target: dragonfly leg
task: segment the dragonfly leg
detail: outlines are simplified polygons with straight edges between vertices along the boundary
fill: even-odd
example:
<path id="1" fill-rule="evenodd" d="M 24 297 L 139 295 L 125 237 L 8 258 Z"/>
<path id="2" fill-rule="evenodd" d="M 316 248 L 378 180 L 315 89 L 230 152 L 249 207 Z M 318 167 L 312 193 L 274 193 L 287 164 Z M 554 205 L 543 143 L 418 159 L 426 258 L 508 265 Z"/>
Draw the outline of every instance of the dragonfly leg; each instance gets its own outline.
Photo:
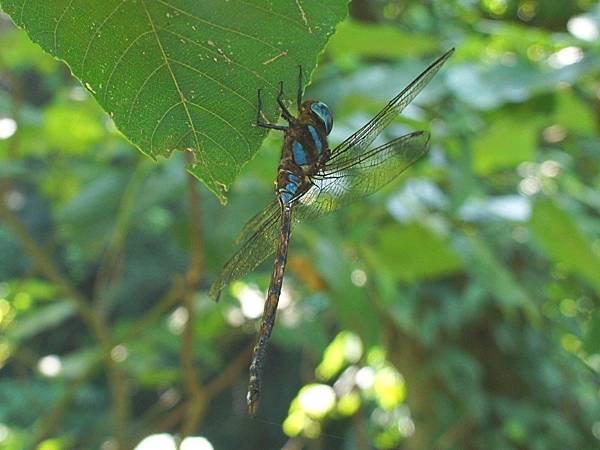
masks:
<path id="1" fill-rule="evenodd" d="M 290 113 L 285 104 L 283 98 L 284 98 L 283 85 L 283 81 L 280 81 L 279 85 L 280 87 L 279 93 L 277 99 L 277 101 L 281 109 L 282 115 L 282 116 L 285 120 L 289 122 L 293 122 L 295 119 L 291 113 Z"/>
<path id="2" fill-rule="evenodd" d="M 261 89 L 258 89 L 257 94 L 257 104 L 256 125 L 263 128 L 279 130 L 280 131 L 286 131 L 288 127 L 275 124 L 271 124 L 264 120 L 264 116 L 262 108 L 262 100 Z"/>
<path id="3" fill-rule="evenodd" d="M 302 66 L 298 64 L 299 70 L 298 86 L 297 97 L 297 104 L 298 112 L 300 112 L 301 102 L 302 104 L 303 77 L 303 73 Z"/>

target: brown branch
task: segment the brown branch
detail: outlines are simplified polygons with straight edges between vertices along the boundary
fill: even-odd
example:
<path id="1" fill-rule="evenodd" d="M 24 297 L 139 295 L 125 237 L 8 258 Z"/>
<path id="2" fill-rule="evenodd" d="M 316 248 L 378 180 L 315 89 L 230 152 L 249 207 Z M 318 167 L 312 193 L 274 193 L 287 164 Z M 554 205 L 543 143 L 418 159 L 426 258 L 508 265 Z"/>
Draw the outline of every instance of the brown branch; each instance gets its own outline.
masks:
<path id="1" fill-rule="evenodd" d="M 7 195 L 7 187 L 3 186 L 0 190 L 0 217 L 11 232 L 19 241 L 25 251 L 32 259 L 34 263 L 42 274 L 51 281 L 57 285 L 60 289 L 75 306 L 83 320 L 94 333 L 99 341 L 105 345 L 105 350 L 110 351 L 110 345 L 106 345 L 109 341 L 106 331 L 99 322 L 99 321 L 84 295 L 75 288 L 71 283 L 59 270 L 53 261 L 49 258 L 30 234 L 17 216 L 9 209 L 4 200 Z"/>
<path id="2" fill-rule="evenodd" d="M 203 271 L 203 253 L 202 230 L 202 221 L 200 205 L 200 197 L 197 190 L 198 183 L 195 177 L 188 173 L 187 177 L 190 200 L 190 263 L 187 274 L 187 280 L 191 288 L 195 289 Z M 187 157 L 189 163 L 193 163 L 193 157 L 192 153 L 188 152 Z"/>
<path id="3" fill-rule="evenodd" d="M 102 358 L 99 354 L 98 357 L 87 371 L 75 380 L 71 382 L 69 389 L 44 417 L 39 419 L 34 426 L 35 435 L 31 449 L 36 448 L 38 444 L 52 435 L 73 400 L 78 389 L 85 381 L 95 374 L 101 367 Z M 172 284 L 166 295 L 136 323 L 130 327 L 128 331 L 120 341 L 126 344 L 136 338 L 155 322 L 162 318 L 163 314 L 180 299 L 184 289 L 184 282 L 183 277 L 174 277 Z"/>
<path id="4" fill-rule="evenodd" d="M 231 385 L 239 378 L 241 373 L 245 371 L 252 353 L 254 343 L 250 342 L 235 358 L 217 377 L 212 380 L 202 388 L 202 414 L 206 412 L 208 405 L 213 398 L 217 396 Z M 191 406 L 189 401 L 180 404 L 167 415 L 163 417 L 150 426 L 151 431 L 155 432 L 168 430 L 176 426 L 184 419 L 188 410 Z M 203 417 L 204 416 L 200 416 L 199 422 Z"/>
<path id="5" fill-rule="evenodd" d="M 110 387 L 115 425 L 116 435 L 120 448 L 125 448 L 127 425 L 128 401 L 125 383 L 122 374 L 111 357 L 112 341 L 108 327 L 103 316 L 93 309 L 86 298 L 60 271 L 56 265 L 29 233 L 18 217 L 9 209 L 4 200 L 8 191 L 6 182 L 0 188 L 0 217 L 8 228 L 19 241 L 25 251 L 32 259 L 36 266 L 44 276 L 56 284 L 59 288 L 74 305 L 78 311 L 83 321 L 91 331 L 101 349 L 107 370 L 109 389 Z"/>
<path id="6" fill-rule="evenodd" d="M 194 350 L 193 346 L 194 336 L 194 322 L 195 316 L 194 295 L 193 291 L 189 291 L 184 297 L 184 304 L 188 314 L 187 320 L 183 331 L 181 345 L 181 360 L 184 385 L 190 398 L 188 405 L 186 417 L 181 429 L 182 438 L 191 435 L 197 427 L 200 420 L 203 414 L 206 403 L 205 397 L 200 386 L 194 360 Z"/>
<path id="7" fill-rule="evenodd" d="M 186 275 L 187 291 L 183 298 L 183 303 L 188 315 L 182 335 L 181 350 L 181 360 L 184 384 L 190 398 L 185 419 L 181 429 L 181 434 L 183 438 L 193 433 L 203 416 L 206 403 L 199 381 L 194 361 L 194 327 L 196 316 L 196 311 L 194 303 L 194 297 L 197 285 L 200 278 L 203 264 L 202 257 L 200 199 L 197 190 L 197 180 L 189 173 L 187 176 L 190 199 L 190 264 Z M 191 162 L 192 156 L 189 152 L 187 160 Z"/>
<path id="8" fill-rule="evenodd" d="M 181 275 L 174 275 L 169 289 L 162 299 L 161 299 L 136 322 L 131 325 L 121 340 L 127 342 L 139 337 L 143 332 L 155 323 L 162 318 L 162 316 L 186 294 L 186 288 L 185 281 Z"/>
<path id="9" fill-rule="evenodd" d="M 105 252 L 97 271 L 93 297 L 98 302 L 102 297 L 102 293 L 107 285 L 112 282 L 114 283 L 120 268 L 120 261 L 128 232 L 136 195 L 138 193 L 150 165 L 146 163 L 146 159 L 141 159 L 137 166 L 123 193 L 120 204 L 113 231 Z"/>
<path id="10" fill-rule="evenodd" d="M 238 354 L 231 364 L 227 368 L 221 372 L 219 376 L 215 378 L 205 386 L 206 399 L 209 400 L 213 398 L 219 394 L 232 384 L 247 367 L 254 347 L 254 342 L 250 342 L 248 346 Z"/>
<path id="11" fill-rule="evenodd" d="M 55 430 L 59 425 L 62 418 L 67 411 L 71 403 L 74 399 L 80 386 L 92 376 L 93 376 L 101 365 L 102 358 L 99 355 L 97 359 L 88 369 L 88 370 L 69 383 L 69 388 L 50 410 L 47 414 L 37 420 L 32 427 L 34 434 L 33 440 L 26 450 L 30 450 L 37 449 L 40 443 L 52 436 Z"/>

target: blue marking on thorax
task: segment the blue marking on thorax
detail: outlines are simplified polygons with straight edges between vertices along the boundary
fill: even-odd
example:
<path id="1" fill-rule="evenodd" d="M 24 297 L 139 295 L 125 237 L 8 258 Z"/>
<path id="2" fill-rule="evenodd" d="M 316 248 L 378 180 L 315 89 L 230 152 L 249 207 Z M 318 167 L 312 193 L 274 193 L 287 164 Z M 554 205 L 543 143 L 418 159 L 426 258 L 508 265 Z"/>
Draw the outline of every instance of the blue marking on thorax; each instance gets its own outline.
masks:
<path id="1" fill-rule="evenodd" d="M 301 165 L 306 165 L 308 164 L 307 157 L 306 153 L 303 147 L 298 141 L 294 141 L 292 144 L 292 150 L 294 162 L 298 165 L 303 166 Z"/>
<path id="2" fill-rule="evenodd" d="M 322 142 L 315 127 L 311 125 L 308 125 L 308 130 L 315 144 L 317 150 L 320 155 L 323 151 L 323 147 Z"/>
<path id="3" fill-rule="evenodd" d="M 324 127 L 326 133 L 328 136 L 331 131 L 333 124 L 333 118 L 330 111 L 328 107 L 325 103 L 321 102 L 316 102 L 311 105 L 311 110 L 318 118 L 322 123 Z"/>

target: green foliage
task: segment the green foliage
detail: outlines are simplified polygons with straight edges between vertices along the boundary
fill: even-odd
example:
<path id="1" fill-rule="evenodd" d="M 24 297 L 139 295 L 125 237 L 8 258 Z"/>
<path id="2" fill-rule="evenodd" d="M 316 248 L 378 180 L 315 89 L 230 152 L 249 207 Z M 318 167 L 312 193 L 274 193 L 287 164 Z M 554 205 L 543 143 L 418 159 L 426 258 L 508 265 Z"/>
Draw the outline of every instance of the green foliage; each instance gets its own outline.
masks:
<path id="1" fill-rule="evenodd" d="M 13 9 L 18 2 L 0 0 L 21 31 L 0 15 L 0 449 L 131 449 L 148 437 L 163 449 L 174 449 L 175 438 L 202 435 L 217 449 L 239 448 L 511 450 L 596 449 L 600 438 L 600 131 L 600 50 L 591 32 L 600 28 L 600 6 L 594 1 L 357 1 L 320 56 L 328 36 L 345 12 L 343 2 L 234 0 L 219 2 L 167 1 L 182 10 L 200 12 L 210 21 L 263 38 L 290 53 L 265 65 L 272 55 L 244 39 L 227 41 L 225 30 L 197 26 L 185 13 L 168 17 L 163 0 L 127 0 L 115 11 L 116 2 L 27 1 L 22 21 Z M 458 49 L 435 79 L 382 137 L 387 140 L 413 129 L 428 129 L 433 136 L 430 154 L 382 191 L 313 223 L 300 223 L 294 232 L 278 318 L 267 357 L 263 398 L 258 421 L 244 416 L 248 362 L 270 274 L 270 263 L 224 290 L 220 303 L 209 301 L 205 292 L 234 248 L 234 239 L 246 220 L 272 199 L 281 136 L 273 132 L 243 171 L 263 135 L 251 125 L 259 79 L 225 62 L 225 56 L 243 62 L 274 85 L 283 78 L 288 99 L 294 96 L 299 61 L 309 73 L 320 58 L 306 97 L 326 101 L 336 118 L 330 141 L 333 146 L 361 126 L 434 58 L 453 45 Z M 141 156 L 116 128 L 148 154 L 146 142 L 164 102 L 176 103 L 174 85 L 162 71 L 140 103 L 136 128 L 128 129 L 121 116 L 131 108 L 132 91 L 160 63 L 155 35 L 141 36 L 130 59 L 124 57 L 107 88 L 105 80 L 122 48 L 150 29 L 139 13 L 145 7 L 168 30 L 157 33 L 171 53 L 223 83 L 231 83 L 250 104 L 178 67 L 181 83 L 226 117 L 254 146 L 251 150 L 217 118 L 199 115 L 199 128 L 237 155 L 234 163 L 206 145 L 200 154 L 210 159 L 213 178 L 229 185 L 227 207 L 186 172 L 190 162 L 182 151 L 155 162 Z M 169 135 L 186 132 L 185 111 L 173 108 L 153 157 L 169 149 Z M 214 50 L 218 63 L 197 60 L 191 43 L 168 38 L 170 32 L 182 33 Z M 77 77 L 97 93 L 90 93 L 64 66 L 29 40 L 28 34 L 46 50 L 66 61 Z M 276 88 L 265 86 L 268 114 L 274 119 Z M 312 33 L 307 30 L 299 8 L 306 12 Z M 210 175 L 193 172 L 210 184 Z M 266 13 L 268 7 L 288 18 Z"/>
<path id="2" fill-rule="evenodd" d="M 412 223 L 404 226 L 391 225 L 379 230 L 377 234 L 377 240 L 374 245 L 363 248 L 365 252 L 371 260 L 372 266 L 380 266 L 381 270 L 387 271 L 400 281 L 409 282 L 425 279 L 435 279 L 445 275 L 454 273 L 462 268 L 461 261 L 444 240 L 431 230 L 416 223 Z"/>
<path id="3" fill-rule="evenodd" d="M 327 52 L 332 56 L 338 58 L 346 58 L 353 56 L 384 58 L 393 58 L 404 57 L 408 55 L 418 55 L 436 49 L 436 41 L 426 35 L 415 36 L 411 33 L 403 31 L 394 26 L 388 26 L 380 24 L 374 25 L 349 20 L 342 23 L 337 29 L 335 34 L 328 43 Z M 372 45 L 375 41 L 379 45 Z"/>
<path id="4" fill-rule="evenodd" d="M 600 279 L 598 275 L 600 271 L 600 252 L 595 251 L 589 240 L 583 235 L 569 215 L 548 200 L 541 200 L 535 203 L 532 215 L 531 224 L 532 229 L 544 249 L 554 261 L 563 265 L 565 269 L 583 277 L 594 287 L 598 295 L 600 295 Z"/>
<path id="5" fill-rule="evenodd" d="M 144 153 L 154 159 L 158 156 L 169 156 L 174 150 L 191 150 L 195 156 L 189 170 L 225 203 L 227 190 L 243 166 L 253 157 L 265 135 L 265 130 L 253 126 L 256 117 L 255 92 L 260 88 L 269 94 L 265 109 L 267 118 L 275 120 L 278 115 L 275 100 L 279 82 L 283 80 L 288 98 L 295 98 L 299 64 L 308 75 L 313 71 L 319 53 L 339 22 L 345 15 L 346 0 L 329 1 L 325 7 L 313 2 L 279 1 L 267 6 L 260 2 L 184 1 L 131 1 L 113 0 L 79 5 L 67 0 L 56 2 L 25 0 L 2 0 L 2 7 L 43 49 L 67 63 L 73 73 L 93 95 L 126 137 Z M 91 122 L 88 129 L 82 124 L 76 128 L 83 146 L 98 133 Z M 55 120 L 72 121 L 69 110 L 50 113 Z M 70 137 L 62 135 L 66 143 Z"/>

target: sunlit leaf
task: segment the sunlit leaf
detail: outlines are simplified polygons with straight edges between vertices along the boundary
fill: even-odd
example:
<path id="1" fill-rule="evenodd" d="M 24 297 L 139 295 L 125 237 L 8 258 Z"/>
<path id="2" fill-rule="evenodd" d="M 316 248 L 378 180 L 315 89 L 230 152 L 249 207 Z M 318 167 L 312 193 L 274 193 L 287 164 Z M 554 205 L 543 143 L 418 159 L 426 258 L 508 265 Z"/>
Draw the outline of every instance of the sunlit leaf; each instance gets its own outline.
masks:
<path id="1" fill-rule="evenodd" d="M 330 386 L 323 384 L 310 384 L 303 387 L 298 394 L 298 406 L 310 417 L 316 419 L 323 419 L 328 413 L 334 409 L 336 402 L 336 395 L 334 390 Z"/>
<path id="2" fill-rule="evenodd" d="M 386 410 L 391 410 L 400 404 L 406 398 L 406 388 L 403 377 L 392 367 L 387 366 L 377 370 L 375 377 L 374 390 L 378 401 L 382 408 Z"/>
<path id="3" fill-rule="evenodd" d="M 323 359 L 317 368 L 316 372 L 320 379 L 329 380 L 338 373 L 347 363 L 354 363 L 358 361 L 362 355 L 362 343 L 357 335 L 351 332 L 343 331 L 337 335 L 334 339 L 328 346 L 324 352 Z"/>

